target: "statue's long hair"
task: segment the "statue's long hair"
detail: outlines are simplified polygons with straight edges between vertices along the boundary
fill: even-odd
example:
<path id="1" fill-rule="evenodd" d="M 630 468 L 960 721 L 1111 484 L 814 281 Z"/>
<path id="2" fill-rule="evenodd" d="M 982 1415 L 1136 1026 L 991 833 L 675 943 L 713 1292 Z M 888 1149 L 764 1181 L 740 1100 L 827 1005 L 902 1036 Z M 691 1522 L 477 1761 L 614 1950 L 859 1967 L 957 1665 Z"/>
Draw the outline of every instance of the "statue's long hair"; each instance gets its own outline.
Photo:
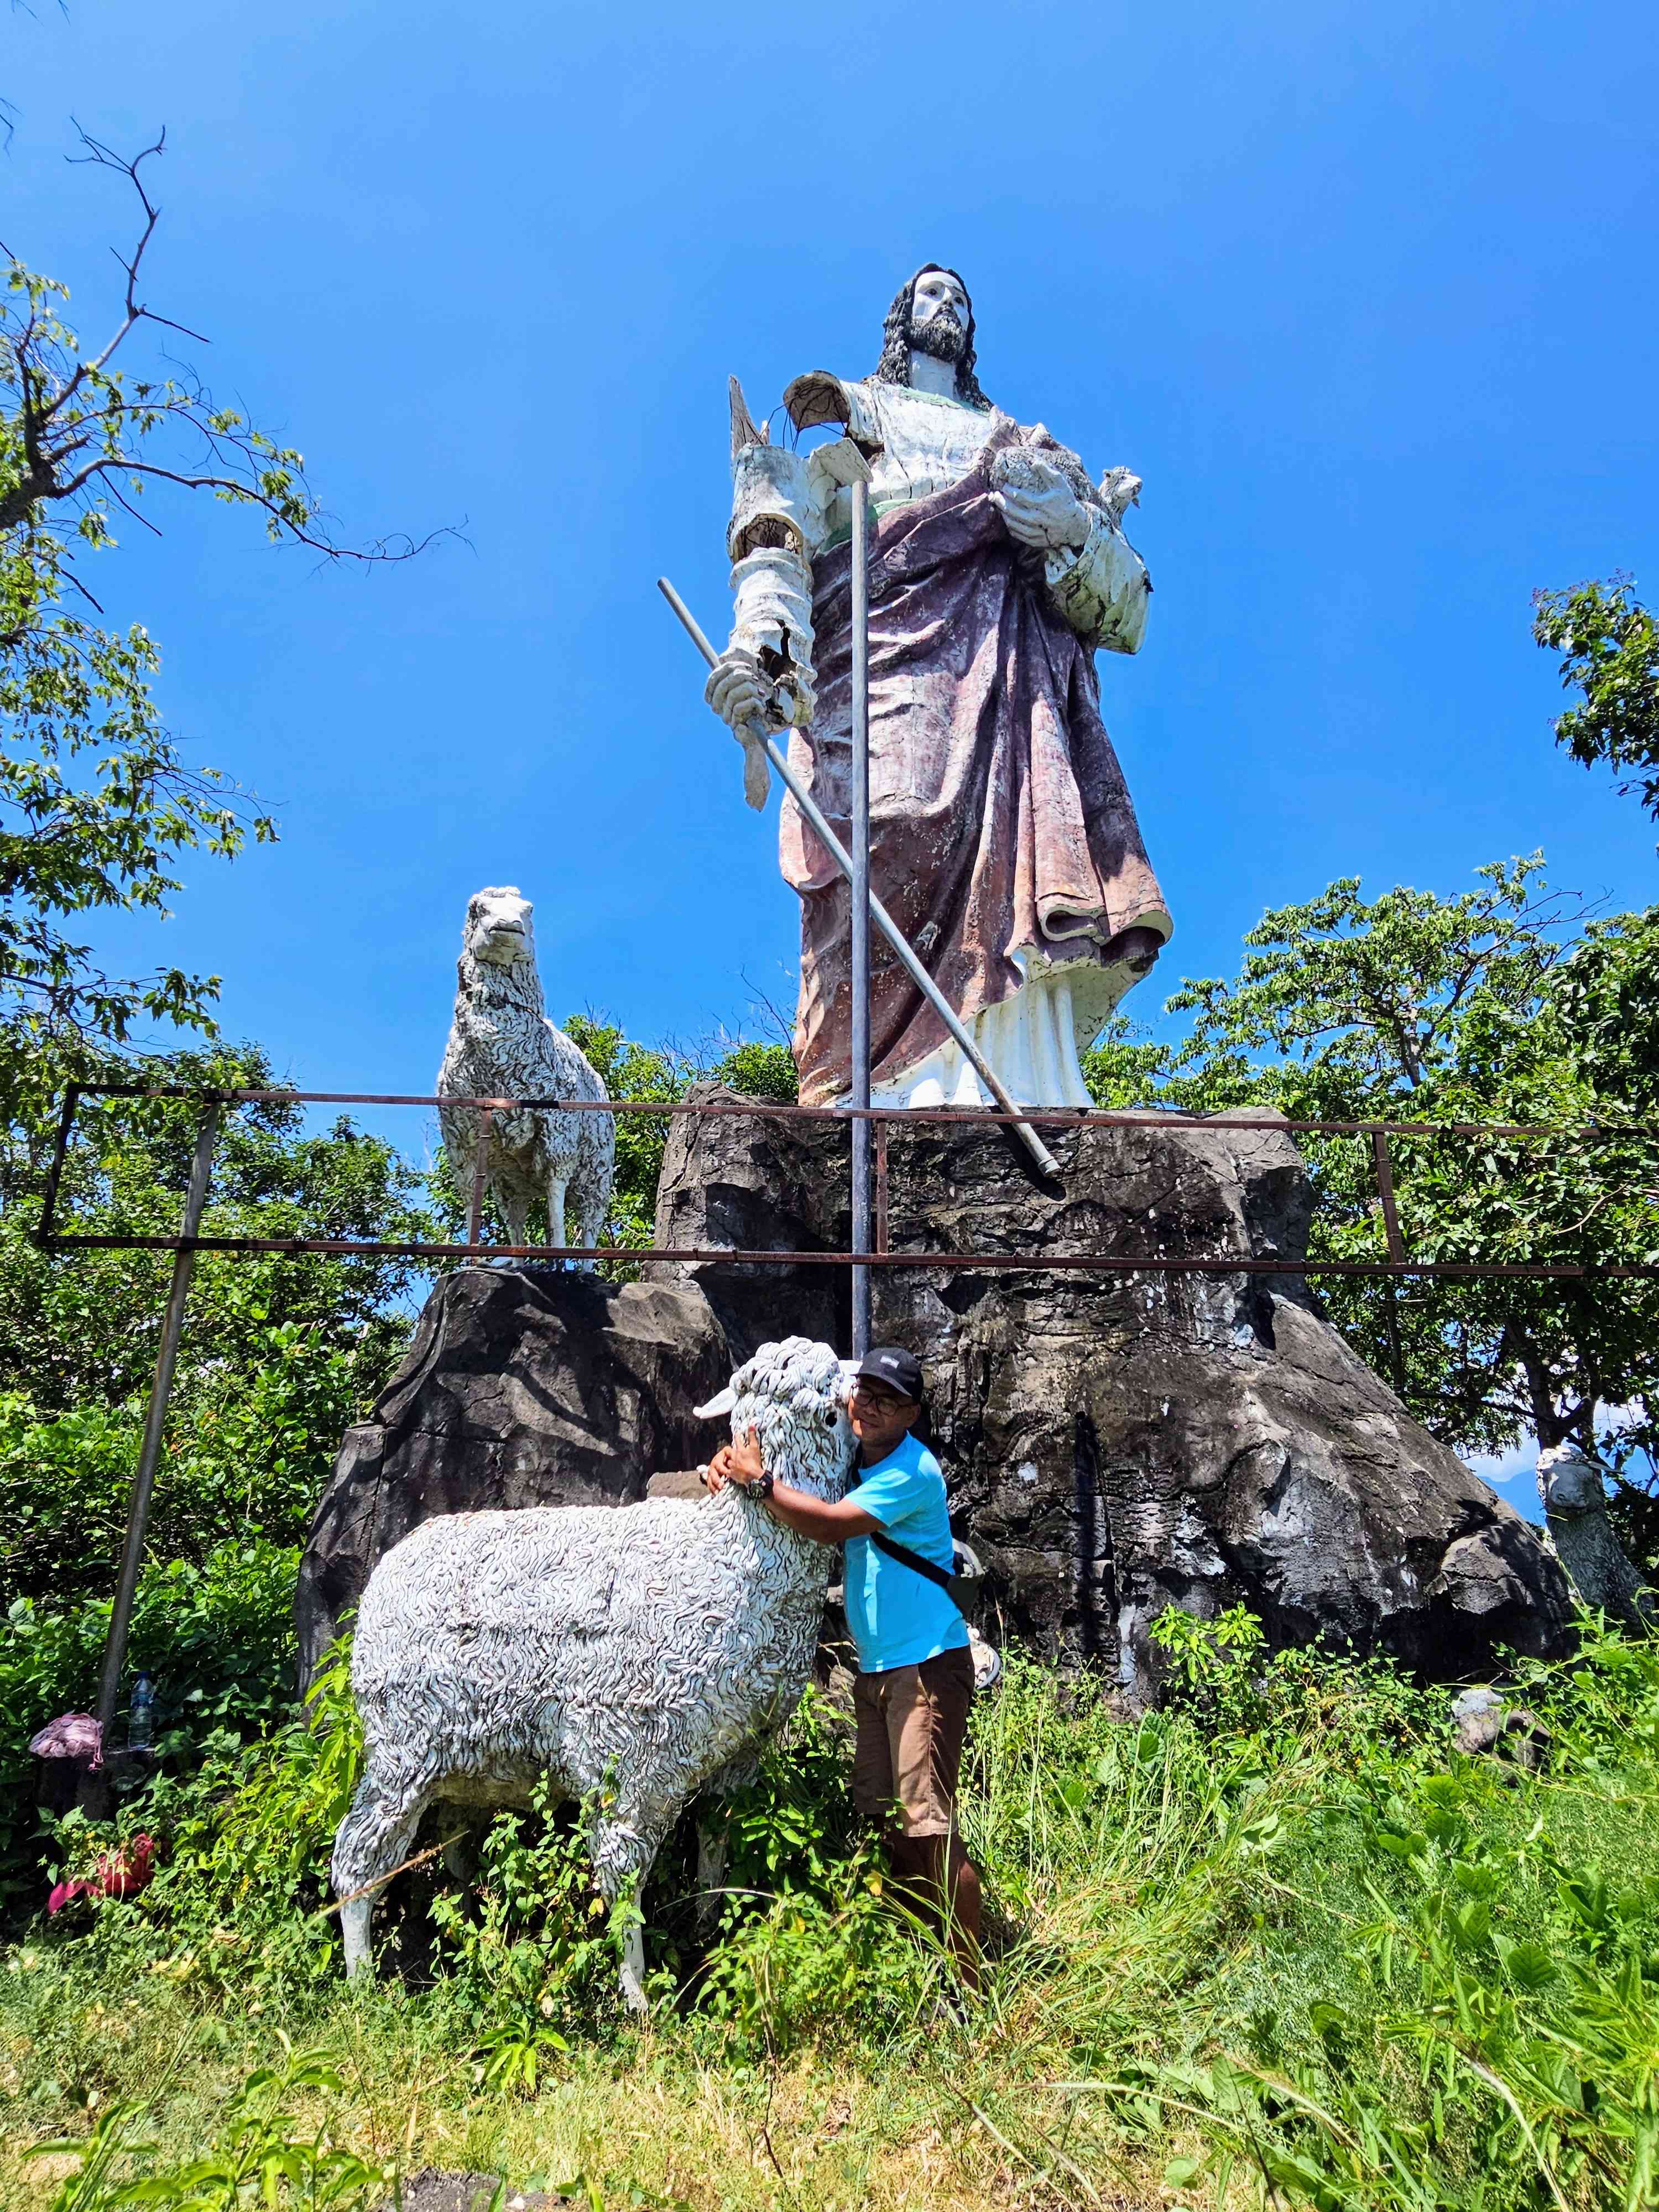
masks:
<path id="1" fill-rule="evenodd" d="M 874 379 L 902 386 L 910 386 L 909 355 L 910 349 L 909 330 L 913 314 L 915 286 L 923 274 L 943 273 L 954 276 L 969 300 L 963 349 L 955 363 L 955 389 L 957 398 L 981 410 L 991 411 L 992 404 L 975 377 L 975 319 L 967 286 L 957 271 L 930 263 L 917 270 L 896 295 L 885 318 L 882 352 L 873 374 Z"/>

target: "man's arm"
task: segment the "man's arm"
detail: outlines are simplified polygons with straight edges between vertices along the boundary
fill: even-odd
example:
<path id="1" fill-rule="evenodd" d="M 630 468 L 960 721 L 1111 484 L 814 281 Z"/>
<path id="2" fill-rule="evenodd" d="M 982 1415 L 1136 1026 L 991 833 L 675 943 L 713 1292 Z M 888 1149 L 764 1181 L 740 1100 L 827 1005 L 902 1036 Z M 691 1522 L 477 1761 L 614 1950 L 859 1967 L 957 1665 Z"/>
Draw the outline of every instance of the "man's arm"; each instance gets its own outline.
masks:
<path id="1" fill-rule="evenodd" d="M 726 539 L 734 596 L 733 624 L 729 642 L 705 687 L 708 703 L 735 730 L 756 720 L 773 728 L 809 721 L 815 704 L 811 558 L 814 509 L 806 457 L 786 447 L 773 447 L 757 431 L 734 382 L 732 398 L 733 507 Z"/>
<path id="2" fill-rule="evenodd" d="M 878 1530 L 883 1524 L 850 1500 L 831 1502 L 775 1480 L 769 1495 L 762 1502 L 776 1520 L 820 1543 L 836 1546 Z M 708 1486 L 712 1495 L 731 1483 L 745 1489 L 764 1472 L 755 1432 L 751 1430 L 744 1442 L 722 1448 L 708 1469 Z"/>
<path id="3" fill-rule="evenodd" d="M 821 1543 L 838 1546 L 856 1536 L 871 1534 L 883 1525 L 850 1500 L 829 1501 L 781 1483 L 776 1483 L 763 1504 L 775 1519 Z"/>
<path id="4" fill-rule="evenodd" d="M 1079 498 L 1058 468 L 1040 461 L 1028 471 L 1031 483 L 1010 485 L 994 495 L 1015 542 L 1043 554 L 1045 582 L 1055 609 L 1087 646 L 1130 653 L 1138 650 L 1143 635 L 1151 584 L 1142 561 L 1117 526 L 1115 505 L 1097 506 Z"/>

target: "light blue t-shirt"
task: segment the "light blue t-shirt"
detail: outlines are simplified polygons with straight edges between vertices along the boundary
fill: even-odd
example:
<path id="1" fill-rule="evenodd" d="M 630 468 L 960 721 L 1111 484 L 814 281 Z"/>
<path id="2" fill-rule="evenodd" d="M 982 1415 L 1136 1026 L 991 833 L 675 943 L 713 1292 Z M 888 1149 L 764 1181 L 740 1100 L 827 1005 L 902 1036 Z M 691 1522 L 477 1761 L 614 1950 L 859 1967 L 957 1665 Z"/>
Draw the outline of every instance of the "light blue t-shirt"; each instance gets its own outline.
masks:
<path id="1" fill-rule="evenodd" d="M 869 1536 L 850 1538 L 845 1547 L 845 1610 L 863 1672 L 875 1673 L 921 1662 L 942 1652 L 969 1644 L 964 1618 L 945 1591 L 912 1568 L 884 1554 Z M 848 1493 L 848 1499 L 871 1516 L 894 1540 L 948 1571 L 954 1565 L 943 1472 L 932 1454 L 912 1432 Z"/>

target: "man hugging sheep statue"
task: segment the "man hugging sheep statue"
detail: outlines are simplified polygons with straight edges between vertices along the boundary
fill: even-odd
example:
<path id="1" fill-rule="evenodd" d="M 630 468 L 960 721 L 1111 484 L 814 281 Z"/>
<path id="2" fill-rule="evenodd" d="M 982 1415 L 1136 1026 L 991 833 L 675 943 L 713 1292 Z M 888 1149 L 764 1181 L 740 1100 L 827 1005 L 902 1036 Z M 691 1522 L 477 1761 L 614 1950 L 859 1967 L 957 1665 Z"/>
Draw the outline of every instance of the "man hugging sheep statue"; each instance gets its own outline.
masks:
<path id="1" fill-rule="evenodd" d="M 943 1474 L 934 1456 L 914 1432 L 921 1412 L 922 1371 L 915 1354 L 897 1346 L 870 1351 L 856 1369 L 848 1414 L 860 1449 L 848 1496 L 832 1501 L 792 1486 L 769 1470 L 754 1431 L 720 1450 L 708 1469 L 710 1492 L 738 1484 L 778 1522 L 822 1545 L 845 1545 L 845 1611 L 860 1663 L 854 1692 L 857 1725 L 852 1790 L 859 1814 L 884 1828 L 892 1869 L 939 1921 L 965 1979 L 977 1984 L 981 1898 L 980 1877 L 962 1844 L 955 1815 L 958 1773 L 975 1680 L 969 1628 L 948 1589 L 954 1554 Z"/>
<path id="2" fill-rule="evenodd" d="M 922 1380 L 915 1355 L 890 1346 L 869 1352 L 853 1379 L 830 1346 L 794 1338 L 763 1346 L 702 1413 L 730 1413 L 732 1441 L 708 1467 L 707 1499 L 661 1498 L 628 1507 L 531 1508 L 437 1516 L 392 1547 L 372 1574 L 359 1609 L 350 1677 L 365 1740 L 362 1776 L 336 1839 L 332 1867 L 349 1973 L 371 1972 L 370 1923 L 376 1894 L 408 1854 L 426 1808 L 439 1802 L 480 1808 L 528 1802 L 538 1783 L 594 1808 L 589 1847 L 600 1893 L 611 1900 L 643 1886 L 662 1840 L 694 1796 L 722 1794 L 793 1711 L 808 1679 L 822 1625 L 830 1546 L 846 1545 L 846 1607 L 860 1655 L 854 1792 L 861 1813 L 887 1823 L 895 1871 L 939 1920 L 967 1978 L 976 1979 L 981 1889 L 955 1830 L 955 1792 L 974 1680 L 968 1627 L 948 1591 L 953 1549 L 940 1468 L 915 1435 Z M 645 1961 L 637 1920 L 628 1933 L 621 1982 L 627 2002 L 643 2007 Z"/>

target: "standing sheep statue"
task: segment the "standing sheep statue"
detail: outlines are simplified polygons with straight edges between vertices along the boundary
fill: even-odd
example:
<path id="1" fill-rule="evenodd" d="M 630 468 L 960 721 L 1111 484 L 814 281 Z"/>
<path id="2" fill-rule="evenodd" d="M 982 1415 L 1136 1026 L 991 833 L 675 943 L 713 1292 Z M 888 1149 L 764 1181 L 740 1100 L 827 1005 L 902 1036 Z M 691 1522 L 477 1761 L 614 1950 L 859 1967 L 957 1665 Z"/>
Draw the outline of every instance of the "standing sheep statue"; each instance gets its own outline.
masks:
<path id="1" fill-rule="evenodd" d="M 372 1886 L 406 1857 L 424 1809 L 440 1800 L 483 1806 L 526 1802 L 544 1776 L 560 1796 L 595 1804 L 589 1844 L 598 1887 L 608 1900 L 646 1880 L 659 1847 L 688 1802 L 787 1720 L 805 1686 L 820 1631 L 830 1557 L 826 1548 L 780 1524 L 736 1485 L 702 1502 L 661 1498 L 631 1506 L 482 1511 L 431 1519 L 390 1550 L 374 1570 L 360 1606 L 350 1676 L 366 1744 L 363 1775 L 336 1840 L 332 1864 L 349 1974 L 371 1973 Z M 763 1346 L 700 1415 L 729 1413 L 734 1438 L 755 1429 L 767 1463 L 793 1484 L 831 1501 L 842 1495 L 854 1456 L 846 1368 L 829 1346 L 794 1337 Z M 644 1946 L 637 1922 L 628 1934 L 621 1978 L 625 2002 L 643 2008 Z"/>
<path id="2" fill-rule="evenodd" d="M 607 1100 L 605 1084 L 574 1043 L 547 1018 L 536 964 L 532 905 L 511 887 L 485 887 L 468 902 L 453 1024 L 436 1085 L 440 1100 L 464 1098 Z M 530 1106 L 492 1118 L 485 1174 L 513 1245 L 522 1245 L 531 1206 L 546 1201 L 550 1243 L 594 1248 L 608 1215 L 615 1169 L 615 1121 L 609 1114 Z M 482 1113 L 475 1107 L 440 1105 L 440 1122 L 453 1184 L 465 1205 L 474 1186 Z"/>
<path id="3" fill-rule="evenodd" d="M 1602 1467 L 1577 1443 L 1571 1440 L 1540 1451 L 1536 1464 L 1539 1491 L 1553 1547 L 1584 1606 L 1603 1611 L 1633 1632 L 1651 1632 L 1659 1626 L 1659 1601 L 1620 1546 L 1607 1516 Z"/>

